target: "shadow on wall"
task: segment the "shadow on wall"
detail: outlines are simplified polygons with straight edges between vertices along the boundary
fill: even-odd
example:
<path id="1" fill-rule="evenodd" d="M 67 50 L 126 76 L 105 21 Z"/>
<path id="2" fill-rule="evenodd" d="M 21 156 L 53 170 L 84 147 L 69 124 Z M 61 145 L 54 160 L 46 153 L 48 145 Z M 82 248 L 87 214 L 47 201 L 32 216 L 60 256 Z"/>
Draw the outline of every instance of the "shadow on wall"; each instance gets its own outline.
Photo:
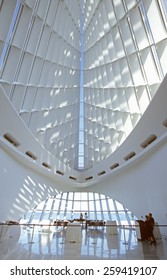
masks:
<path id="1" fill-rule="evenodd" d="M 55 189 L 52 188 L 54 187 L 48 186 L 44 183 L 36 182 L 31 176 L 27 176 L 27 177 L 24 181 L 23 185 L 21 186 L 17 195 L 14 199 L 14 200 L 9 210 L 9 212 L 7 216 L 7 220 L 13 218 L 17 220 L 21 217 L 29 210 L 36 206 L 46 198 L 46 197 L 56 195 L 54 194 L 59 192 Z"/>

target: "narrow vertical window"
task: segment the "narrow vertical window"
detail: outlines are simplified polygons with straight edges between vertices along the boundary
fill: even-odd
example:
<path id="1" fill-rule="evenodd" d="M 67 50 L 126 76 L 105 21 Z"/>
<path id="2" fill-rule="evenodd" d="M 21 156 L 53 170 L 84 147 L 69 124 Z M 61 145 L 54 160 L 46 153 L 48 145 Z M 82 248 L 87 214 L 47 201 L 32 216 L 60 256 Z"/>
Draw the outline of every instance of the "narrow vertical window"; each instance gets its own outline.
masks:
<path id="1" fill-rule="evenodd" d="M 84 81 L 84 0 L 80 0 L 82 1 L 82 5 L 81 24 L 81 46 L 80 65 L 80 89 L 79 108 L 79 136 L 78 153 L 78 169 L 84 169 L 85 164 L 84 163 L 84 85 L 83 87 Z"/>

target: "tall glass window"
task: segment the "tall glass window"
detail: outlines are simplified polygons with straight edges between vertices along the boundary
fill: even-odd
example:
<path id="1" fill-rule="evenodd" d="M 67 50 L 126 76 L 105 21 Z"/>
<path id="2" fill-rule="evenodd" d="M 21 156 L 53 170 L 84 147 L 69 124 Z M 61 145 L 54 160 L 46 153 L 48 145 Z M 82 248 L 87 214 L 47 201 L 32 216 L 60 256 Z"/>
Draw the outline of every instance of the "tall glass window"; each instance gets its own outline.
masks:
<path id="1" fill-rule="evenodd" d="M 120 203 L 116 201 L 112 198 L 98 193 L 74 192 L 67 193 L 63 193 L 59 194 L 53 198 L 49 198 L 45 201 L 41 203 L 34 209 L 28 212 L 23 219 L 23 222 L 27 222 L 29 223 L 34 222 L 38 223 L 39 221 L 43 222 L 47 220 L 64 220 L 69 219 L 67 220 L 79 219 L 81 212 L 84 216 L 86 212 L 88 219 L 93 220 L 116 220 L 118 224 L 131 224 L 134 217 L 133 213 L 125 207 Z"/>
<path id="2" fill-rule="evenodd" d="M 82 1 L 82 8 L 81 27 L 81 47 L 80 66 L 80 95 L 79 114 L 79 137 L 78 154 L 78 169 L 84 169 L 84 85 L 83 87 L 84 83 L 84 0 L 80 0 Z"/>

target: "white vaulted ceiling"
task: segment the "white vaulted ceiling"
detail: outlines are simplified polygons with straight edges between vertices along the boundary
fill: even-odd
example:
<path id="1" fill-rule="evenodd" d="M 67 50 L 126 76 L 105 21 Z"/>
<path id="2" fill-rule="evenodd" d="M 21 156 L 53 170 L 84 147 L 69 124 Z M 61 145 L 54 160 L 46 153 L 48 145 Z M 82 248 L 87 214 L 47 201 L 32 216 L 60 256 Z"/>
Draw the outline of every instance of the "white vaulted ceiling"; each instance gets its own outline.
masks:
<path id="1" fill-rule="evenodd" d="M 0 26 L 5 25 L 0 32 L 0 54 L 1 58 L 0 69 L 0 82 L 8 98 L 23 121 L 41 145 L 53 156 L 65 165 L 77 171 L 83 171 L 88 170 L 101 163 L 115 152 L 121 145 L 136 125 L 152 100 L 167 71 L 167 30 L 165 1 L 143 0 L 57 0 L 6 0 L 0 2 Z"/>

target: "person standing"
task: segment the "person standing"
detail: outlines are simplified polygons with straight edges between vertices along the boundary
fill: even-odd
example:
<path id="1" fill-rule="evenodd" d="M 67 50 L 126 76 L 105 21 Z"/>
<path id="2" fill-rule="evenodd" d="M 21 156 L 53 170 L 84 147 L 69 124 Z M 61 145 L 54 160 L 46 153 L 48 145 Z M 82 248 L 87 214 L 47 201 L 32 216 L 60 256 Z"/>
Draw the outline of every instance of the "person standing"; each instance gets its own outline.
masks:
<path id="1" fill-rule="evenodd" d="M 145 229 L 145 234 L 146 240 L 148 240 L 151 244 L 151 232 L 152 228 L 151 230 L 151 224 L 149 218 L 149 216 L 147 215 L 145 215 L 145 219 L 144 223 Z"/>
<path id="2" fill-rule="evenodd" d="M 88 217 L 87 213 L 85 213 L 85 227 L 87 230 L 87 219 Z"/>
<path id="3" fill-rule="evenodd" d="M 152 215 L 152 213 L 149 213 L 148 217 L 150 222 L 151 227 L 151 231 L 150 234 L 151 232 L 150 239 L 150 246 L 152 244 L 156 245 L 156 240 L 154 234 L 154 229 L 155 221 Z"/>

